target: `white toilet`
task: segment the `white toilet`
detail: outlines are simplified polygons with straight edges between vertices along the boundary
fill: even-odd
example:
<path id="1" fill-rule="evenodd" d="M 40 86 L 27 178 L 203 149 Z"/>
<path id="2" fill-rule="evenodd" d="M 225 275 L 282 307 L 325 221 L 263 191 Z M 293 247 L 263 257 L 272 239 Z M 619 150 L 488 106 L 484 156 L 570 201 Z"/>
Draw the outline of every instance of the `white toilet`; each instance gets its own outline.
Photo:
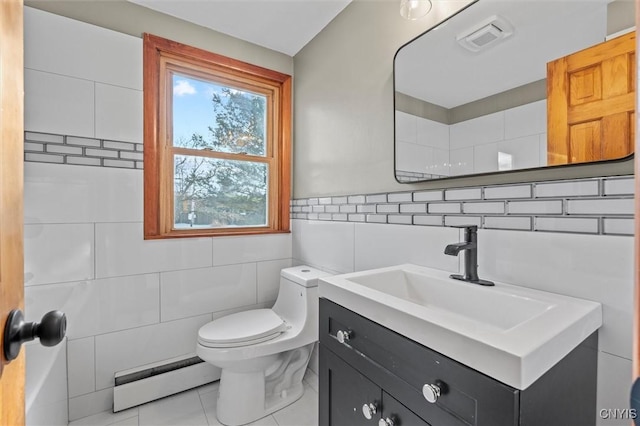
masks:
<path id="1" fill-rule="evenodd" d="M 197 355 L 204 360 L 222 369 L 217 404 L 217 419 L 225 425 L 235 426 L 249 423 L 268 415 L 292 403 L 302 396 L 304 392 L 302 381 L 314 344 L 318 339 L 318 278 L 330 275 L 305 265 L 281 270 L 279 293 L 274 308 L 250 310 L 229 315 L 215 320 L 201 327 L 198 333 Z"/>

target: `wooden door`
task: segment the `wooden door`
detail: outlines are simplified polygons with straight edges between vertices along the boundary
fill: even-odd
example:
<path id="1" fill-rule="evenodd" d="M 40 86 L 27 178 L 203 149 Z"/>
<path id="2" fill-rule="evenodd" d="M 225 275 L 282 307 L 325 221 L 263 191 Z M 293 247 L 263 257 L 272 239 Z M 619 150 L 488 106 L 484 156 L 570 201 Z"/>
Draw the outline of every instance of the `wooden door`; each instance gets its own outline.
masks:
<path id="1" fill-rule="evenodd" d="M 1 0 L 0 5 L 0 335 L 2 335 L 8 314 L 12 309 L 23 308 L 23 91 L 23 0 Z M 0 364 L 0 425 L 20 426 L 24 424 L 24 396 L 25 364 L 24 349 L 20 356 L 8 365 L 2 354 Z"/>
<path id="2" fill-rule="evenodd" d="M 635 49 L 635 31 L 551 62 L 547 66 L 548 151 L 547 156 L 548 165 L 577 163 L 622 158 L 633 152 L 635 136 L 635 84 L 636 80 Z"/>

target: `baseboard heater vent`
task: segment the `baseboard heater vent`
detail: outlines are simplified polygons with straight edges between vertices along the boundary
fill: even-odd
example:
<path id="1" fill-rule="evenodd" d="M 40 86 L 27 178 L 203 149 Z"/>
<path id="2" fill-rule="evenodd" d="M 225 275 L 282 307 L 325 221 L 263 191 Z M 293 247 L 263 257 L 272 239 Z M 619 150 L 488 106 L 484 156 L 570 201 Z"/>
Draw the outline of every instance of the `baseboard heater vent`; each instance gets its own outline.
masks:
<path id="1" fill-rule="evenodd" d="M 192 354 L 115 373 L 114 400 L 113 411 L 116 412 L 152 401 L 190 389 L 212 382 L 220 378 L 220 369 L 204 361 L 198 357 Z"/>

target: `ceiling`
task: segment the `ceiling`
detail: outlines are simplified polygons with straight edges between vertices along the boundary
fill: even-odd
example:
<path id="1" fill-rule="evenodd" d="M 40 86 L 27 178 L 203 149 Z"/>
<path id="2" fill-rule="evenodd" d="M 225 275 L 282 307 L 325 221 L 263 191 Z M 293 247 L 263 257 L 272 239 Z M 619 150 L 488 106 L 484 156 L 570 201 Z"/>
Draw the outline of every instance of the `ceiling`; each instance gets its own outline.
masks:
<path id="1" fill-rule="evenodd" d="M 349 4 L 351 0 L 127 0 L 131 2 L 181 19 L 291 56 L 295 55 L 311 40 L 336 16 Z"/>
<path id="2" fill-rule="evenodd" d="M 434 30 L 429 31 L 399 51 L 395 61 L 395 82 L 397 91 L 446 108 L 452 108 L 539 80 L 546 78 L 546 63 L 603 41 L 606 35 L 608 0 L 481 0 Z M 513 35 L 482 51 L 472 53 L 456 42 L 456 37 L 475 29 L 493 15 L 501 16 L 514 26 Z"/>

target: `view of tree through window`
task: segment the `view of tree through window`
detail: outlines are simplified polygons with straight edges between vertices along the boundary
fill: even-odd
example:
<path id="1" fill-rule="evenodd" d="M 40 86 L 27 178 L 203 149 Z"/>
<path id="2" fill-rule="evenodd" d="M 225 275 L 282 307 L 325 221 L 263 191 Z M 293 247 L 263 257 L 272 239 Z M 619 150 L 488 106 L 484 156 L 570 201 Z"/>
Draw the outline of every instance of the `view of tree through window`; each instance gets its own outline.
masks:
<path id="1" fill-rule="evenodd" d="M 144 70 L 143 90 L 144 106 L 144 238 L 149 239 L 258 235 L 289 232 L 290 222 L 289 200 L 291 195 L 291 100 L 292 78 L 287 74 L 145 33 L 143 62 Z"/>
<path id="2" fill-rule="evenodd" d="M 268 221 L 267 197 L 269 172 L 267 162 L 251 161 L 251 157 L 266 157 L 266 96 L 232 88 L 178 74 L 173 74 L 172 123 L 173 143 L 174 147 L 245 155 L 242 162 L 236 159 L 213 158 L 205 156 L 174 154 L 174 228 L 193 228 L 265 226 Z"/>

